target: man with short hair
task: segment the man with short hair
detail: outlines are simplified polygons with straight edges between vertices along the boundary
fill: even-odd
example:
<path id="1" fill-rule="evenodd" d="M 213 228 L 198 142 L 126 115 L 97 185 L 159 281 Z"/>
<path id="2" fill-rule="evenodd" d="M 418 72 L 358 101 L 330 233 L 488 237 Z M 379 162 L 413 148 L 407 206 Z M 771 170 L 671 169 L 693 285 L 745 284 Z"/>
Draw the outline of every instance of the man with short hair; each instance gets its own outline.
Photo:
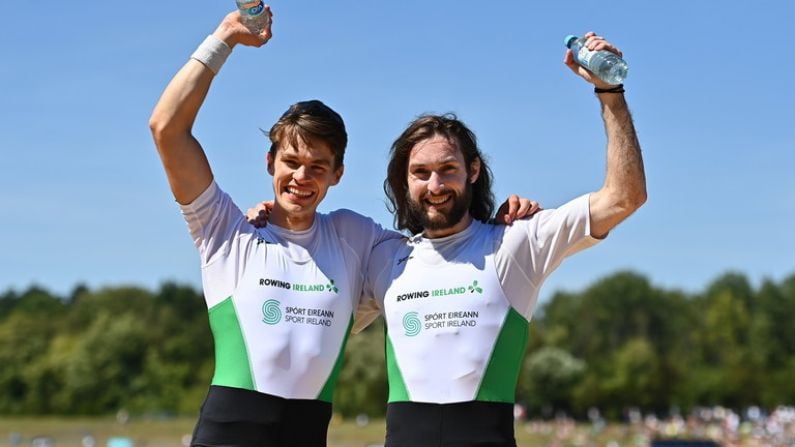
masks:
<path id="1" fill-rule="evenodd" d="M 374 244 L 401 235 L 385 230 L 370 219 L 345 209 L 323 214 L 316 211 L 329 189 L 341 181 L 347 134 L 341 116 L 318 100 L 298 102 L 288 109 L 270 131 L 271 146 L 266 157 L 267 172 L 271 175 L 275 201 L 267 228 L 254 228 L 215 180 L 202 147 L 192 133 L 192 126 L 217 72 L 236 44 L 260 47 L 272 37 L 269 25 L 258 35 L 248 30 L 237 11 L 228 14 L 212 35 L 207 38 L 167 86 L 153 112 L 150 127 L 173 194 L 180 207 L 201 258 L 203 288 L 215 345 L 215 372 L 191 441 L 191 446 L 259 447 L 264 446 L 325 447 L 332 410 L 332 398 L 354 312 L 361 294 L 364 267 Z"/>
<path id="2" fill-rule="evenodd" d="M 364 292 L 373 298 L 374 310 L 360 312 L 359 329 L 380 313 L 385 316 L 387 328 L 386 349 L 389 386 L 386 447 L 448 446 L 453 447 L 515 446 L 513 415 L 515 389 L 528 338 L 528 327 L 542 283 L 564 258 L 593 245 L 646 201 L 645 175 L 638 141 L 622 88 L 608 85 L 574 63 L 570 49 L 564 61 L 569 68 L 595 86 L 607 134 L 607 171 L 604 185 L 597 191 L 505 227 L 482 224 L 493 208 L 490 171 L 478 148 L 474 134 L 453 115 L 419 117 L 393 143 L 385 188 L 395 214 L 396 227 L 411 231 L 413 238 L 383 241 L 371 254 Z M 586 46 L 592 50 L 620 51 L 602 38 L 588 32 Z"/>

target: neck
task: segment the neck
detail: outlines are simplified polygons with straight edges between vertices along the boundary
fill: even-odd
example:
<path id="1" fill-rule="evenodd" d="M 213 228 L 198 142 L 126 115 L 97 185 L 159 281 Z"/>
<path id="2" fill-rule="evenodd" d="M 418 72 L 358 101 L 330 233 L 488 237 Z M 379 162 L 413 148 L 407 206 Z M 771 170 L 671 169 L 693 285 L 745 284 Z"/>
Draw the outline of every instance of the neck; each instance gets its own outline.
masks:
<path id="1" fill-rule="evenodd" d="M 281 208 L 276 205 L 268 216 L 268 222 L 283 228 L 295 231 L 307 230 L 312 226 L 315 216 L 315 212 L 304 214 L 292 214 Z"/>
<path id="2" fill-rule="evenodd" d="M 471 223 L 473 219 L 469 213 L 467 213 L 456 224 L 449 227 L 438 229 L 430 230 L 432 229 L 425 229 L 423 232 L 423 236 L 428 239 L 433 239 L 445 237 L 453 235 L 465 230 Z"/>

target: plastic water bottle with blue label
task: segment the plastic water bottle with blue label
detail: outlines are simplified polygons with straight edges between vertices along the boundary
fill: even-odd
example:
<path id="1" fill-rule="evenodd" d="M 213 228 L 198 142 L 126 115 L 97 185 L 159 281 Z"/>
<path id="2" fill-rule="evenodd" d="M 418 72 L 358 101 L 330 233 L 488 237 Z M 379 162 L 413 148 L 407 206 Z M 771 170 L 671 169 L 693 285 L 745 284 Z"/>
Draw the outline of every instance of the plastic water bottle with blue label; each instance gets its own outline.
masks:
<path id="1" fill-rule="evenodd" d="M 259 34 L 270 24 L 270 16 L 266 10 L 264 2 L 261 0 L 236 0 L 237 7 L 238 7 L 243 24 L 254 34 Z"/>
<path id="2" fill-rule="evenodd" d="M 621 84 L 627 76 L 628 70 L 628 65 L 621 57 L 614 53 L 606 50 L 592 51 L 588 49 L 585 45 L 587 38 L 570 35 L 565 38 L 564 44 L 572 50 L 573 56 L 576 62 L 591 72 L 604 82 L 614 85 Z"/>

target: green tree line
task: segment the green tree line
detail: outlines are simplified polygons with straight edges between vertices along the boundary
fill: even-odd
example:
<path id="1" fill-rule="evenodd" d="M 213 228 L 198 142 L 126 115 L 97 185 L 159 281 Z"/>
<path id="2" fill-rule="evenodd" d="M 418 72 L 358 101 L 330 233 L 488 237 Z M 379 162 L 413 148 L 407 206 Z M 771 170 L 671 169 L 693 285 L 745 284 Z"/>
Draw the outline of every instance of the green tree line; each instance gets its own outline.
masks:
<path id="1" fill-rule="evenodd" d="M 742 273 L 727 273 L 709 284 L 702 293 L 691 294 L 653 286 L 645 276 L 630 272 L 620 272 L 600 280 L 578 293 L 558 292 L 539 308 L 529 328 L 530 341 L 516 396 L 532 416 L 551 416 L 559 412 L 582 417 L 594 406 L 611 418 L 620 418 L 629 407 L 665 415 L 672 407 L 685 411 L 695 406 L 718 405 L 739 409 L 754 405 L 770 408 L 795 403 L 795 274 L 778 283 L 766 279 L 756 290 Z M 68 296 L 57 296 L 38 286 L 19 293 L 11 289 L 0 296 L 0 415 L 95 415 L 112 413 L 122 408 L 137 414 L 197 414 L 213 373 L 213 345 L 202 293 L 189 286 L 167 283 L 154 291 L 133 287 L 115 287 L 93 290 L 78 285 Z M 335 410 L 347 416 L 364 413 L 376 416 L 384 414 L 387 389 L 385 376 L 383 324 L 379 321 L 362 333 L 351 337 L 335 398 Z"/>

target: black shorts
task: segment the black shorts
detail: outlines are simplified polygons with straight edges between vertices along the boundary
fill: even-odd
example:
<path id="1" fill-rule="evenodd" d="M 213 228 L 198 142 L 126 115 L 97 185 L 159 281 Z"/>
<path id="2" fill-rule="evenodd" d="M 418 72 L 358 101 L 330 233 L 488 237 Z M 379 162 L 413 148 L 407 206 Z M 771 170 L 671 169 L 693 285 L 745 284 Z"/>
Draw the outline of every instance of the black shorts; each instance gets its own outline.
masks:
<path id="1" fill-rule="evenodd" d="M 211 386 L 201 410 L 191 443 L 193 447 L 326 447 L 328 425 L 331 417 L 331 404 L 323 401 L 311 400 L 286 399 L 259 392 L 219 386 Z"/>
<path id="2" fill-rule="evenodd" d="M 388 404 L 386 420 L 387 428 L 385 447 L 515 447 L 513 415 L 513 404 L 474 401 L 454 404 L 432 404 L 408 402 L 396 402 Z"/>

